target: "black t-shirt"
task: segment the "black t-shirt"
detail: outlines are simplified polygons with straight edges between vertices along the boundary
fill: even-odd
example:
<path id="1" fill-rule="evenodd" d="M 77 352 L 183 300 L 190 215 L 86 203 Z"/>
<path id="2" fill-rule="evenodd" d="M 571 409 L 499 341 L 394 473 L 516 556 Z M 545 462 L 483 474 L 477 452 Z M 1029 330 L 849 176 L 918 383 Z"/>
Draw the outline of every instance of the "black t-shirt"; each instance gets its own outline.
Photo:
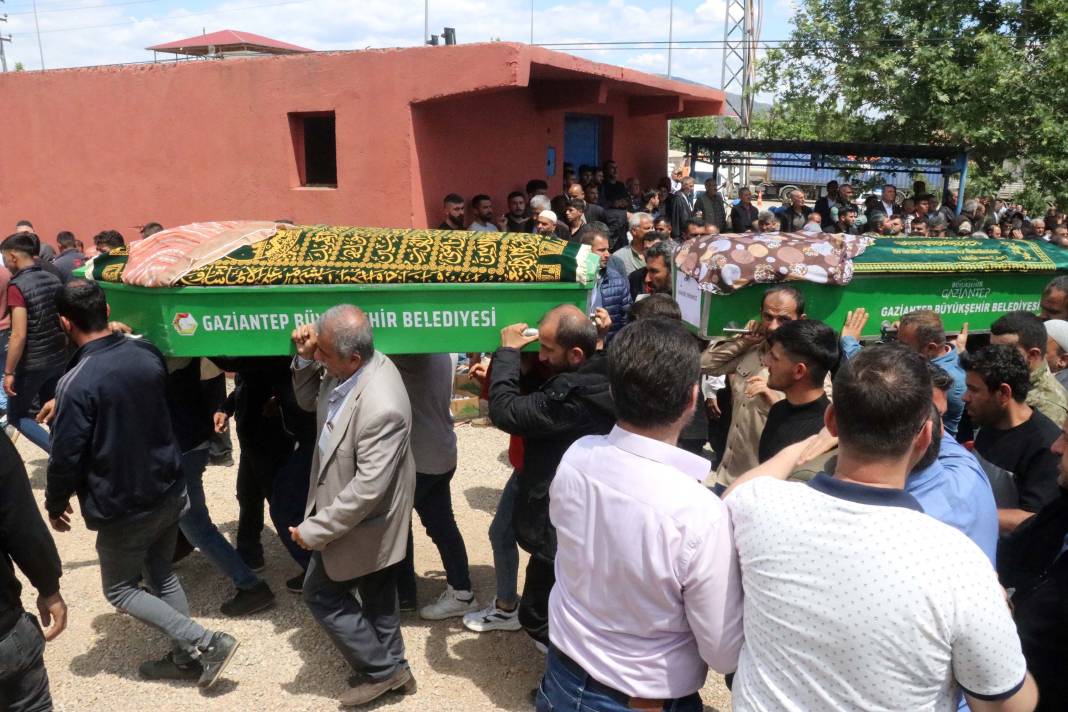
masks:
<path id="1" fill-rule="evenodd" d="M 517 220 L 510 214 L 506 214 L 506 232 L 516 232 L 521 233 L 532 232 L 534 225 L 534 219 L 529 217 Z"/>
<path id="2" fill-rule="evenodd" d="M 1012 474 L 1019 497 L 1019 509 L 1037 513 L 1042 507 L 1058 498 L 1059 492 L 1057 481 L 1059 458 L 1049 449 L 1060 434 L 1060 428 L 1039 411 L 1033 410 L 1031 418 L 1018 426 L 1005 430 L 1000 430 L 990 427 L 981 428 L 975 438 L 975 448 L 977 453 L 994 465 Z"/>
<path id="3" fill-rule="evenodd" d="M 770 408 L 765 426 L 759 442 L 758 453 L 759 462 L 765 462 L 786 447 L 819 433 L 823 426 L 825 411 L 830 402 L 824 393 L 817 400 L 796 407 L 784 399 L 775 404 Z"/>

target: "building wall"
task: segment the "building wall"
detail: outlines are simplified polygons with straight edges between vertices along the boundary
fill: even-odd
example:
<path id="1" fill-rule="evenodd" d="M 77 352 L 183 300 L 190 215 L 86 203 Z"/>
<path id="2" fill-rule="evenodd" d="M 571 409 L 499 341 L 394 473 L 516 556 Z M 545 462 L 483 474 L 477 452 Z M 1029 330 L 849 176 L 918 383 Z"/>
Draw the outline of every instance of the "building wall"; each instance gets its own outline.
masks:
<path id="1" fill-rule="evenodd" d="M 614 158 L 619 165 L 621 180 L 636 175 L 648 186 L 666 172 L 667 124 L 662 116 L 629 118 L 624 97 L 611 97 L 605 104 L 571 107 L 566 110 L 538 111 L 529 89 L 521 88 L 486 94 L 462 96 L 413 106 L 414 143 L 418 160 L 412 165 L 419 175 L 428 225 L 437 225 L 441 220 L 443 196 L 451 192 L 457 192 L 468 200 L 480 193 L 491 195 L 497 215 L 506 210 L 506 195 L 515 190 L 523 191 L 528 180 L 536 178 L 548 180 L 551 196 L 561 193 L 564 156 L 564 130 L 566 113 L 575 113 L 605 117 L 610 133 L 606 140 L 602 137 L 603 159 Z M 547 176 L 548 147 L 556 148 L 556 170 L 554 176 Z M 422 226 L 416 215 L 415 226 Z"/>
<path id="2" fill-rule="evenodd" d="M 0 75 L 0 92 L 10 110 L 0 112 L 3 159 L 0 163 L 0 235 L 21 219 L 31 219 L 43 238 L 51 241 L 59 230 L 70 229 L 85 241 L 100 230 L 114 227 L 133 239 L 137 225 L 156 220 L 166 226 L 204 220 L 290 218 L 300 222 L 408 227 L 439 223 L 441 197 L 447 192 L 490 192 L 501 210 L 507 193 L 534 177 L 545 177 L 546 146 L 557 148 L 557 173 L 550 185 L 557 193 L 563 161 L 563 110 L 537 111 L 531 88 L 488 89 L 516 81 L 521 69 L 515 45 L 336 53 L 19 73 Z M 624 178 L 634 174 L 648 182 L 663 174 L 667 127 L 662 116 L 629 119 L 623 98 L 611 95 L 606 105 L 571 108 L 567 111 L 604 114 L 613 118 L 612 152 Z M 300 188 L 288 113 L 332 111 L 337 115 L 338 189 Z"/>

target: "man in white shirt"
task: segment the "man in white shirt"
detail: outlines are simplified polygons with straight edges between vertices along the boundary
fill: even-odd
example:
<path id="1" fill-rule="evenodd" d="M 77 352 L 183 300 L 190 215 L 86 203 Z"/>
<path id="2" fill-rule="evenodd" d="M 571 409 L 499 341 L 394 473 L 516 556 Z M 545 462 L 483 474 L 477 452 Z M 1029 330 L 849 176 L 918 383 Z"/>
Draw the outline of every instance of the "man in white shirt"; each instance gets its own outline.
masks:
<path id="1" fill-rule="evenodd" d="M 734 670 L 741 642 L 741 590 L 726 507 L 701 483 L 709 471 L 709 462 L 676 447 L 680 431 L 691 420 L 699 398 L 700 356 L 695 340 L 678 322 L 646 318 L 625 327 L 610 344 L 608 369 L 618 424 L 609 434 L 587 436 L 575 442 L 564 455 L 550 489 L 550 516 L 557 533 L 556 581 L 550 597 L 550 646 L 547 668 L 537 694 L 537 710 L 577 710 L 574 700 L 581 698 L 582 711 L 611 712 L 634 709 L 702 710 L 698 690 L 703 686 L 708 666 L 726 674 Z"/>
<path id="2" fill-rule="evenodd" d="M 917 501 L 903 490 L 908 472 L 931 443 L 931 379 L 922 356 L 904 347 L 890 345 L 867 348 L 838 371 L 825 420 L 831 434 L 839 437 L 839 456 L 833 477 L 822 472 L 807 484 L 783 482 L 808 443 L 795 444 L 734 482 L 725 496 L 743 574 L 745 639 L 732 692 L 733 710 L 955 710 L 960 689 L 972 710 L 1032 711 L 1038 699 L 1003 592 L 984 553 L 962 533 L 924 514 Z"/>

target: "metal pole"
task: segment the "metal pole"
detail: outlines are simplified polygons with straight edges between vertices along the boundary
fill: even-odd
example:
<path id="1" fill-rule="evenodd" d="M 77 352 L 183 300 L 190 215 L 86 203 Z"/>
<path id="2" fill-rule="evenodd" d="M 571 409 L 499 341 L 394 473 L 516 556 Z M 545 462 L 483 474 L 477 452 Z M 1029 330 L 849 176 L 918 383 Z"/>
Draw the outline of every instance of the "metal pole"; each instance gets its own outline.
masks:
<path id="1" fill-rule="evenodd" d="M 429 27 L 429 0 L 424 0 L 424 33 L 423 44 L 426 45 L 430 38 Z"/>
<path id="2" fill-rule="evenodd" d="M 534 29 L 535 7 L 535 0 L 531 0 L 530 23 L 530 44 L 533 45 L 534 43 Z"/>
<path id="3" fill-rule="evenodd" d="M 33 9 L 36 32 L 39 49 L 39 53 L 41 65 L 41 69 L 45 70 L 45 64 L 43 54 L 43 49 L 40 32 L 37 9 L 37 4 L 36 0 L 33 0 Z"/>
<path id="4" fill-rule="evenodd" d="M 672 79 L 672 57 L 673 35 L 673 14 L 674 0 L 671 0 L 669 6 L 669 32 L 668 43 L 667 66 L 667 78 Z"/>

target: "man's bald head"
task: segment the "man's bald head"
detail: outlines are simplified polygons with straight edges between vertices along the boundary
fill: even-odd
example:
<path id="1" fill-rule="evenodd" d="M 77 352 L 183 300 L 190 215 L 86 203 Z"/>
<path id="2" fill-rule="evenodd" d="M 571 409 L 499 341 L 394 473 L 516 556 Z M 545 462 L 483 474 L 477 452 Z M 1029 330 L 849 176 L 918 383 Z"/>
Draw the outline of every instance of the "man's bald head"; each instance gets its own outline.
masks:
<path id="1" fill-rule="evenodd" d="M 539 324 L 540 360 L 548 365 L 557 373 L 576 370 L 597 350 L 597 331 L 595 326 L 585 313 L 573 305 L 560 305 L 546 313 Z"/>

